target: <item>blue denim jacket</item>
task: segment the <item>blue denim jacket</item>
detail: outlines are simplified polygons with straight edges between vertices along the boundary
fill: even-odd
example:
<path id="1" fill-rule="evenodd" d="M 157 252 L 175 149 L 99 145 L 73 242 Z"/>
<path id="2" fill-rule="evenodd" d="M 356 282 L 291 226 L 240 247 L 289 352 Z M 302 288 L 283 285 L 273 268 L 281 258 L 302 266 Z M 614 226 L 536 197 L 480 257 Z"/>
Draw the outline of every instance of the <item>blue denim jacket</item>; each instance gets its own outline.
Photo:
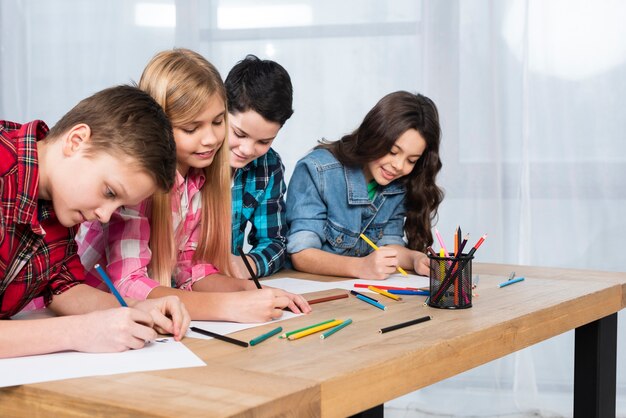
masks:
<path id="1" fill-rule="evenodd" d="M 344 256 L 364 256 L 374 250 L 358 236 L 363 233 L 379 246 L 394 244 L 405 246 L 403 226 L 405 214 L 404 207 L 405 187 L 396 181 L 384 187 L 380 187 L 373 201 L 369 201 L 365 177 L 362 168 L 344 167 L 328 150 L 318 149 L 311 152 L 297 163 L 288 187 L 287 200 L 287 221 L 289 232 L 287 239 L 287 251 L 290 255 L 311 247 Z"/>

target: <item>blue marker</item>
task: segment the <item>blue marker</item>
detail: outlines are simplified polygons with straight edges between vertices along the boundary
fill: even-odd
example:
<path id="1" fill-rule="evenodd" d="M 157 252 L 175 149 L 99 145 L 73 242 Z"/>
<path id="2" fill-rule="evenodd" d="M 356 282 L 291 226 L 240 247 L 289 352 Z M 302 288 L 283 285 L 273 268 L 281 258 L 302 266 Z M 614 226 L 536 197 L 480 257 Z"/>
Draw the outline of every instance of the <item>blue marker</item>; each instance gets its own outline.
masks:
<path id="1" fill-rule="evenodd" d="M 117 290 L 111 281 L 104 269 L 98 264 L 96 263 L 95 268 L 111 292 L 117 299 L 121 306 L 128 307 L 127 303 L 126 303 Z"/>
<path id="2" fill-rule="evenodd" d="M 519 277 L 514 279 L 508 280 L 505 282 L 499 284 L 498 287 L 500 288 L 525 280 L 525 278 L 523 277 Z"/>

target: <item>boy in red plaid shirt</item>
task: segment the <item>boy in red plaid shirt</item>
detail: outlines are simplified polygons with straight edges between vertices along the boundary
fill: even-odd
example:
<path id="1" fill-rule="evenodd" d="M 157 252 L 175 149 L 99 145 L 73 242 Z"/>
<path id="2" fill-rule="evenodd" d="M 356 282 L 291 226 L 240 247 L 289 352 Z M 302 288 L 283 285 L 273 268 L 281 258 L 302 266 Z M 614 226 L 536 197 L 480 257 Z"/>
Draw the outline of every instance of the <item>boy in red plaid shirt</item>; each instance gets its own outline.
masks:
<path id="1" fill-rule="evenodd" d="M 136 204 L 148 197 L 158 189 L 166 191 L 172 187 L 175 173 L 175 146 L 170 124 L 161 108 L 149 95 L 134 87 L 120 86 L 104 90 L 82 101 L 62 118 L 50 131 L 43 121 L 35 121 L 22 125 L 0 120 L 0 357 L 21 356 L 67 350 L 94 352 L 117 351 L 140 348 L 148 341 L 156 337 L 156 331 L 173 334 L 177 340 L 183 337 L 189 322 L 189 315 L 176 296 L 139 302 L 128 300 L 129 308 L 121 308 L 114 296 L 83 284 L 84 271 L 77 254 L 74 240 L 75 226 L 88 219 L 108 223 L 111 213 L 121 206 Z M 50 309 L 63 317 L 23 321 L 4 321 L 18 312 L 31 300 L 42 295 Z"/>

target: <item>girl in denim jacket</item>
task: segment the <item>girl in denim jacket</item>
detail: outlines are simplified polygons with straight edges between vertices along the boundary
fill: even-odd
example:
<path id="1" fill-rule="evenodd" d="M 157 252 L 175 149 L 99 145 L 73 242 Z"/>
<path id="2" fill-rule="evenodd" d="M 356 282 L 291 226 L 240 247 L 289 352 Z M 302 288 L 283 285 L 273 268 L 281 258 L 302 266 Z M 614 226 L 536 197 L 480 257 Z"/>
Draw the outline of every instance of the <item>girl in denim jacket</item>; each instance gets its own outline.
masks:
<path id="1" fill-rule="evenodd" d="M 429 265 L 424 251 L 433 241 L 431 225 L 444 194 L 434 180 L 442 165 L 439 157 L 440 129 L 437 107 L 430 99 L 422 95 L 399 91 L 385 96 L 370 110 L 357 130 L 335 142 L 324 141 L 298 162 L 289 183 L 287 199 L 287 221 L 289 228 L 287 249 L 294 267 L 298 270 L 318 274 L 369 279 L 385 279 L 399 267 L 413 270 L 422 275 L 429 275 Z M 376 252 L 359 237 L 362 232 L 381 248 Z"/>

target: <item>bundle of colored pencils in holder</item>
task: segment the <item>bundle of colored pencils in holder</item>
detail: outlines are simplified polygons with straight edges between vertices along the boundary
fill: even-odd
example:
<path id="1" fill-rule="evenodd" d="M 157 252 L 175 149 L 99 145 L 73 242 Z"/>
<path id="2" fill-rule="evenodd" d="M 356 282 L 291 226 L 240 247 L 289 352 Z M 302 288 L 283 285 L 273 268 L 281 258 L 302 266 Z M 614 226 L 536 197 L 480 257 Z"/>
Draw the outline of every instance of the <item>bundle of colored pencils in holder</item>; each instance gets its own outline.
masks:
<path id="1" fill-rule="evenodd" d="M 466 237 L 458 248 L 458 250 L 452 259 L 452 262 L 443 279 L 438 291 L 431 295 L 430 303 L 437 305 L 441 299 L 449 290 L 452 285 L 460 281 L 460 276 L 467 265 L 472 259 L 475 252 L 482 244 L 486 238 L 484 234 L 466 255 L 462 253 L 468 238 Z M 463 286 L 459 284 L 457 289 Z"/>

